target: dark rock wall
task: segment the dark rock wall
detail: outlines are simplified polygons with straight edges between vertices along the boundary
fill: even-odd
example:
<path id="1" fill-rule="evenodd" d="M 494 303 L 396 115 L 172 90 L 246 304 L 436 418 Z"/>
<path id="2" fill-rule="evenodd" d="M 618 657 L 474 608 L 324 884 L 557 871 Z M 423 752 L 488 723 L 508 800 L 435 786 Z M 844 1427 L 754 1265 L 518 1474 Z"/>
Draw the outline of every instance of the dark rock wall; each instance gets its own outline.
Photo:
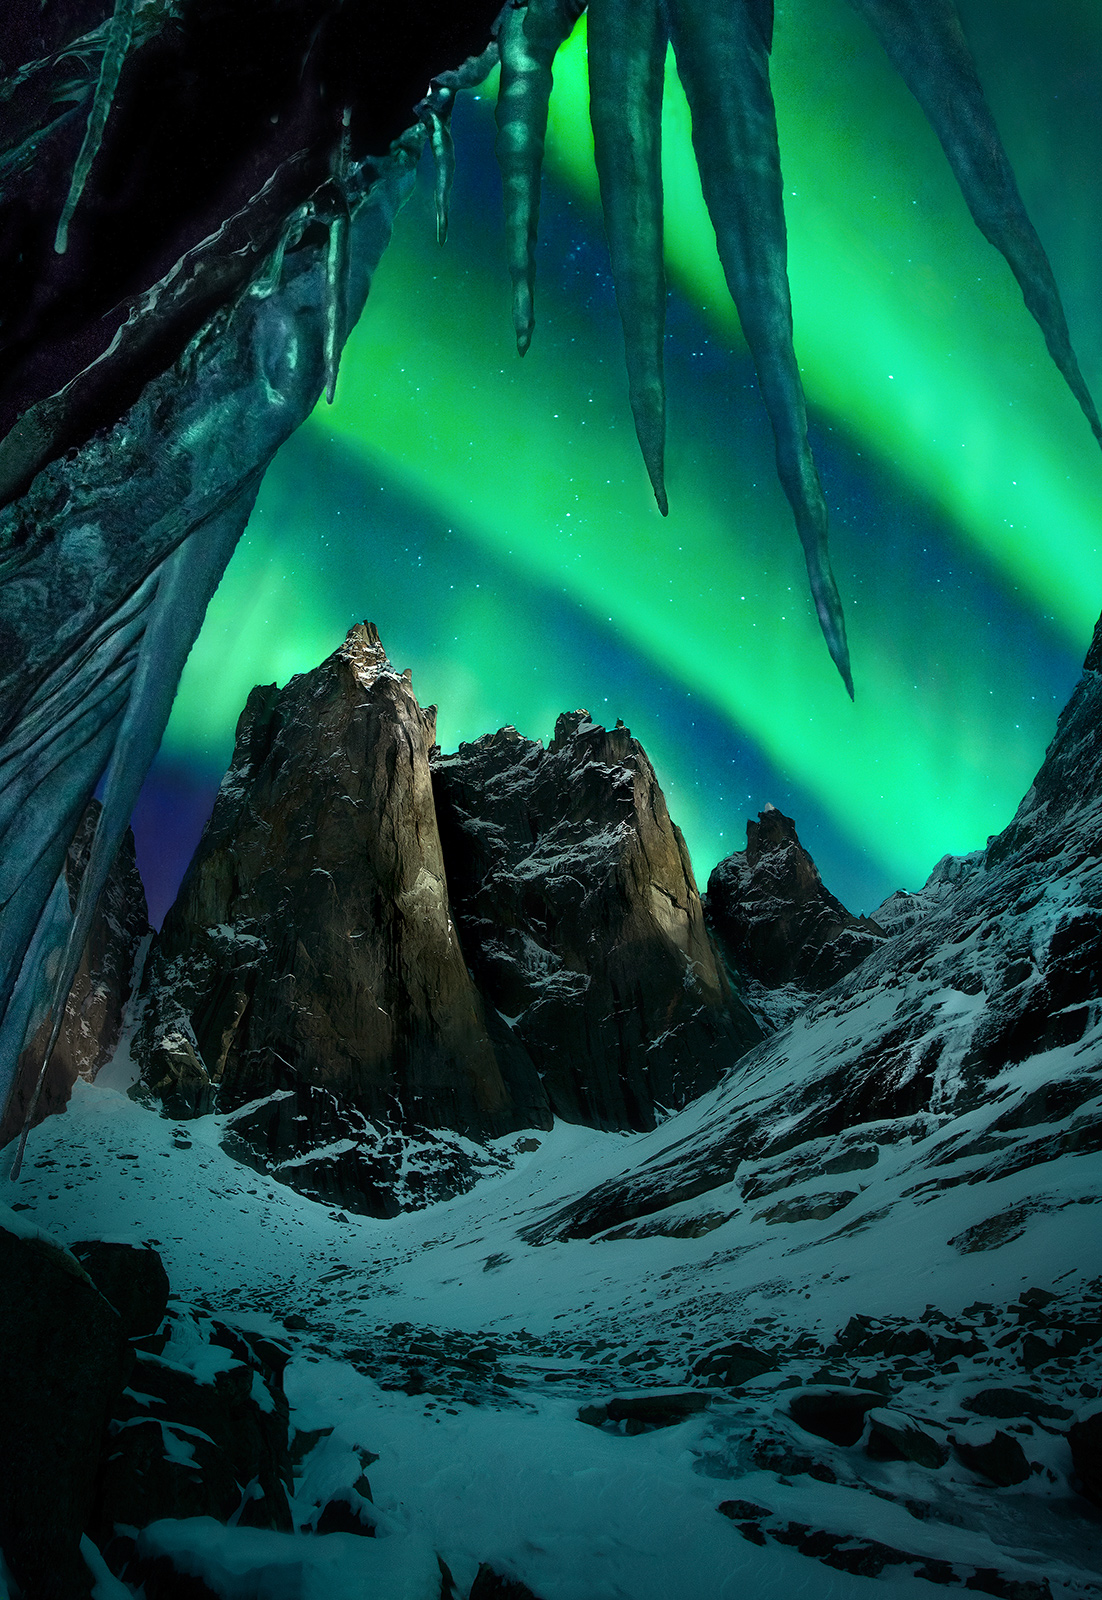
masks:
<path id="1" fill-rule="evenodd" d="M 831 986 L 883 943 L 885 932 L 866 916 L 855 917 L 825 888 L 812 858 L 798 840 L 794 821 L 771 805 L 747 824 L 747 848 L 720 861 L 710 876 L 705 901 L 709 924 L 738 973 L 771 989 L 793 983 L 810 992 L 820 992 Z"/>
<path id="2" fill-rule="evenodd" d="M 875 1162 L 874 1148 L 947 1127 L 929 1161 L 934 1170 L 906 1193 L 925 1197 L 962 1183 L 988 1183 L 1102 1151 L 1102 1068 L 1092 1040 L 1102 987 L 1102 625 L 1100 621 L 1078 686 L 1061 715 L 1042 767 L 1008 827 L 992 839 L 982 857 L 960 871 L 919 922 L 872 952 L 862 964 L 802 1012 L 797 1050 L 791 1034 L 777 1035 L 757 1049 L 693 1138 L 656 1151 L 631 1176 L 601 1184 L 528 1232 L 531 1239 L 585 1237 L 659 1212 L 738 1179 L 745 1200 Z M 951 1241 L 964 1255 L 991 1248 L 1021 1231 L 1024 1218 L 1057 1204 L 1039 1173 L 1032 1192 Z M 977 1126 L 951 1123 L 977 1112 Z"/>
<path id="3" fill-rule="evenodd" d="M 135 959 L 142 939 L 149 933 L 146 899 L 136 862 L 133 835 L 128 829 L 101 898 L 65 1010 L 63 1023 L 32 1120 L 32 1126 L 65 1107 L 77 1077 L 91 1079 L 111 1057 L 119 1041 L 134 974 Z M 15 1087 L 0 1125 L 0 1147 L 19 1133 L 32 1099 L 50 1027 L 45 1023 L 20 1057 Z M 92 800 L 67 854 L 65 873 L 71 908 L 75 906 L 77 893 L 91 845 L 100 803 Z"/>
<path id="4" fill-rule="evenodd" d="M 286 686 L 254 689 L 239 722 L 235 753 L 199 848 L 147 962 L 143 1015 L 133 1043 L 145 1087 L 178 1117 L 227 1110 L 226 1149 L 321 1200 L 384 1216 L 460 1192 L 505 1157 L 477 1142 L 524 1127 L 550 1127 L 552 1115 L 609 1129 L 643 1129 L 713 1084 L 761 1036 L 713 953 L 688 857 L 645 753 L 624 727 L 608 732 L 579 711 L 561 717 L 548 750 L 507 728 L 431 765 L 436 709 L 418 706 L 408 676 L 392 668 L 373 627 L 363 623 L 328 661 Z"/>
<path id="5" fill-rule="evenodd" d="M 650 1128 L 659 1107 L 674 1108 L 716 1083 L 724 1071 L 761 1033 L 730 988 L 710 945 L 688 854 L 645 753 L 624 726 L 608 732 L 580 711 L 560 716 L 548 749 L 506 728 L 433 763 L 434 786 L 457 922 L 479 986 L 537 1067 L 557 1116 L 606 1128 Z"/>
<path id="6" fill-rule="evenodd" d="M 452 923 L 429 772 L 436 708 L 419 708 L 408 678 L 392 669 L 372 627 L 361 624 L 326 662 L 277 693 L 273 687 L 253 690 L 239 723 L 235 753 L 204 836 L 150 959 L 150 1002 L 139 1047 L 150 1083 L 162 1092 L 193 1093 L 201 1110 L 206 1083 L 220 1083 L 220 1108 L 228 1110 L 276 1090 L 311 1086 L 336 1093 L 366 1115 L 493 1135 L 518 1123 Z"/>

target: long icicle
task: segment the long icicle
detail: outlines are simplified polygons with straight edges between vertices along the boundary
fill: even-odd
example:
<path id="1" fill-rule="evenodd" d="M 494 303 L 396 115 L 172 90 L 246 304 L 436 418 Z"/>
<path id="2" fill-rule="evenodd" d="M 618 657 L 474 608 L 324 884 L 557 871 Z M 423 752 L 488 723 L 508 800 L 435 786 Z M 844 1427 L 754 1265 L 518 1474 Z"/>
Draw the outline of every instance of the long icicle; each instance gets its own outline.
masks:
<path id="1" fill-rule="evenodd" d="M 771 41 L 771 8 L 761 0 L 728 0 L 720 7 L 703 0 L 665 0 L 671 38 L 692 114 L 694 150 L 722 264 L 757 371 L 760 388 L 774 429 L 778 473 L 793 510 L 804 551 L 812 594 L 827 646 L 852 699 L 853 689 L 843 611 L 829 560 L 825 499 L 807 438 L 806 404 L 793 345 L 792 314 L 786 262 L 786 234 L 777 129 L 767 64 Z"/>
<path id="2" fill-rule="evenodd" d="M 345 186 L 347 180 L 350 108 L 345 108 L 342 118 L 342 133 L 334 165 L 333 177 L 327 189 L 332 191 L 333 214 L 329 222 L 325 272 L 325 314 L 323 344 L 326 402 L 331 405 L 334 401 L 340 361 L 347 332 L 347 284 L 348 280 L 351 220 Z"/>
<path id="3" fill-rule="evenodd" d="M 448 232 L 450 197 L 455 172 L 456 160 L 450 125 L 450 115 L 454 97 L 439 106 L 430 107 L 426 113 L 435 167 L 434 194 L 438 245 L 443 246 L 446 242 Z"/>
<path id="4" fill-rule="evenodd" d="M 534 323 L 535 249 L 539 214 L 541 173 L 555 53 L 569 35 L 586 0 L 529 0 L 528 4 L 515 5 L 506 11 L 499 33 L 501 71 L 496 116 L 498 130 L 496 152 L 503 180 L 507 259 L 513 287 L 513 319 L 519 355 L 524 355 L 530 346 Z"/>
<path id="5" fill-rule="evenodd" d="M 69 226 L 81 197 L 92 166 L 100 147 L 122 68 L 129 50 L 133 27 L 134 0 L 117 0 L 110 23 L 99 75 L 83 140 L 75 163 L 68 193 L 57 227 L 54 246 L 56 254 L 66 254 Z"/>
<path id="6" fill-rule="evenodd" d="M 663 367 L 666 291 L 663 253 L 663 199 L 661 161 L 661 121 L 667 36 L 657 0 L 590 0 L 588 11 L 588 46 L 591 118 L 605 227 L 624 336 L 630 400 L 638 439 L 659 509 L 666 516 L 668 505 L 664 481 L 665 401 Z"/>
<path id="7" fill-rule="evenodd" d="M 139 650 L 127 705 L 108 767 L 102 805 L 62 957 L 54 979 L 48 1013 L 51 1029 L 11 1172 L 12 1179 L 18 1178 L 30 1129 L 64 1018 L 65 1006 L 89 932 L 94 912 L 129 820 L 144 776 L 160 743 L 170 713 L 179 676 L 202 623 L 206 608 L 221 578 L 260 482 L 257 472 L 205 523 L 193 531 L 164 562 Z"/>
<path id="8" fill-rule="evenodd" d="M 1072 348 L 1065 315 L 1049 261 L 1027 213 L 983 91 L 953 0 L 850 0 L 876 32 L 888 56 L 919 103 L 943 147 L 972 216 L 989 242 L 1003 254 L 1020 286 L 1026 306 L 1042 330 L 1048 351 L 1081 407 L 1097 439 L 1102 443 L 1102 425 Z"/>

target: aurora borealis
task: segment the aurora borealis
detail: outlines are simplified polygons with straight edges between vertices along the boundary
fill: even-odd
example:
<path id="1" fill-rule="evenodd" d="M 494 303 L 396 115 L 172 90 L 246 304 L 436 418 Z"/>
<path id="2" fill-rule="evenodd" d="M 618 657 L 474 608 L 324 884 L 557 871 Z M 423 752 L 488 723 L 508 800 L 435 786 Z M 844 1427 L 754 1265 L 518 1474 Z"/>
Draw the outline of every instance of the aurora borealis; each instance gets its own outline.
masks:
<path id="1" fill-rule="evenodd" d="M 585 115 L 584 30 L 579 30 L 556 71 L 539 253 L 535 340 L 523 363 L 514 351 L 489 98 L 461 100 L 456 112 L 457 175 L 447 247 L 436 247 L 429 181 L 405 211 L 344 357 L 335 406 L 323 405 L 277 459 L 186 670 L 164 745 L 137 812 L 138 842 L 156 913 L 191 849 L 250 686 L 314 666 L 361 616 L 376 621 L 396 667 L 411 666 L 420 699 L 438 702 L 444 747 L 512 721 L 527 735 L 548 737 L 557 712 L 584 703 L 599 720 L 623 718 L 649 749 L 702 881 L 718 856 L 742 845 L 745 818 L 770 800 L 794 816 L 829 885 L 857 910 L 901 884 L 916 888 L 942 853 L 972 849 L 1005 824 L 1029 782 L 1076 675 L 1102 595 L 1102 460 L 1003 262 L 973 227 L 935 139 L 860 20 L 839 0 L 778 7 L 773 74 L 785 169 L 795 333 L 832 523 L 832 558 L 847 611 L 857 699 L 851 706 L 822 646 L 753 373 L 721 278 L 691 161 L 684 104 L 667 95 L 669 519 L 659 517 L 635 443 Z M 1098 222 L 1079 209 L 1098 156 L 1102 20 L 1068 0 L 1040 23 L 1024 4 L 977 0 L 960 7 L 1026 202 L 1053 262 L 1087 382 L 1102 393 L 1102 318 L 1096 308 Z"/>

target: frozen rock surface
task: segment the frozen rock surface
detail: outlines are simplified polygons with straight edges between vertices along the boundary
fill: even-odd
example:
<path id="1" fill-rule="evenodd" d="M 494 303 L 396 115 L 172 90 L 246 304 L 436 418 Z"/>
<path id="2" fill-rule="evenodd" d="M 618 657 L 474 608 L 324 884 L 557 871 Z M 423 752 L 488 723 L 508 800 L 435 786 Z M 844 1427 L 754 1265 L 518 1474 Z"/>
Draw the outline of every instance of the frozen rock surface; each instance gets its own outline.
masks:
<path id="1" fill-rule="evenodd" d="M 35 1123 L 65 1107 L 77 1076 L 90 1080 L 112 1056 L 119 1042 L 141 942 L 149 933 L 146 899 L 136 863 L 133 834 L 128 828 L 97 908 L 89 936 L 65 1009 L 64 1019 L 33 1118 Z M 0 1146 L 19 1133 L 32 1099 L 49 1030 L 45 1023 L 19 1058 L 15 1087 L 0 1125 Z M 73 907 L 88 856 L 100 802 L 93 799 L 88 805 L 78 831 L 68 851 L 65 869 L 66 887 Z"/>
<path id="2" fill-rule="evenodd" d="M 761 1031 L 732 991 L 712 949 L 684 839 L 671 821 L 653 769 L 641 745 L 623 725 L 608 731 L 579 710 L 560 716 L 548 748 L 506 727 L 433 762 L 433 777 L 456 918 L 478 985 L 536 1067 L 556 1116 L 596 1127 L 643 1130 L 654 1126 L 659 1108 L 674 1109 L 715 1084 L 733 1061 L 760 1038 Z"/>
<path id="3" fill-rule="evenodd" d="M 481 1569 L 555 1600 L 726 1600 L 730 1593 L 800 1595 L 907 1600 L 941 1588 L 1021 1600 L 1100 1600 L 1098 1561 L 1102 1329 L 1097 1220 L 1102 1181 L 1102 627 L 1041 769 L 1013 821 L 937 904 L 744 1058 L 721 1082 L 648 1131 L 630 1135 L 565 1123 L 514 1142 L 508 1164 L 461 1195 L 384 1220 L 321 1205 L 229 1158 L 223 1112 L 176 1124 L 100 1084 L 76 1083 L 70 1110 L 33 1130 L 22 1177 L 5 1181 L 17 1237 L 35 1237 L 31 1217 L 69 1239 L 88 1239 L 90 1221 L 163 1246 L 174 1286 L 210 1319 L 286 1350 L 283 1386 L 294 1431 L 292 1526 L 245 1527 L 205 1512 L 156 1520 L 138 1532 L 133 1560 L 222 1594 L 471 1596 Z M 336 1506 L 355 1509 L 359 1531 L 315 1532 Z"/>
<path id="4" fill-rule="evenodd" d="M 873 913 L 872 920 L 889 935 L 894 935 L 914 926 L 939 905 L 952 897 L 963 882 L 984 860 L 984 851 L 978 850 L 963 856 L 946 855 L 937 863 L 921 890 L 912 893 L 901 889 L 888 896 Z"/>
<path id="5" fill-rule="evenodd" d="M 815 995 L 831 987 L 883 943 L 887 931 L 870 918 L 852 915 L 824 886 L 814 862 L 798 838 L 794 821 L 771 805 L 747 824 L 747 849 L 728 856 L 711 873 L 704 902 L 709 925 L 729 963 L 746 984 L 748 998 L 771 1024 L 783 1026 Z"/>
<path id="6" fill-rule="evenodd" d="M 19 1225 L 19 1219 L 0 1207 L 0 1357 L 5 1375 L 4 1403 L 0 1411 L 0 1468 L 4 1485 L 0 1500 L 0 1547 L 19 1590 L 38 1600 L 74 1600 L 91 1594 L 91 1578 L 79 1551 L 80 1536 L 90 1521 L 96 1487 L 96 1466 L 107 1421 L 126 1379 L 130 1357 L 121 1320 L 73 1256 L 51 1239 Z"/>

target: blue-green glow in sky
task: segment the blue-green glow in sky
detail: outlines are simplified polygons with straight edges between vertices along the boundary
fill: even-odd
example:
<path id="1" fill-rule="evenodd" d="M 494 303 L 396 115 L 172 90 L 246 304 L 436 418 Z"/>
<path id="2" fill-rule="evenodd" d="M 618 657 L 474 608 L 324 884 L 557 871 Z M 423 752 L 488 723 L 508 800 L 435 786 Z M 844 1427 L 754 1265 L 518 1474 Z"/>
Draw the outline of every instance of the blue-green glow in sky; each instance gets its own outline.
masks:
<path id="1" fill-rule="evenodd" d="M 651 753 L 702 879 L 767 800 L 793 813 L 830 886 L 861 910 L 901 883 L 914 888 L 942 853 L 971 849 L 1006 822 L 1033 774 L 1079 666 L 1102 595 L 1102 457 L 1048 358 L 1007 268 L 973 227 L 934 138 L 855 14 L 840 0 L 801 0 L 799 11 L 778 7 L 774 77 L 785 169 L 796 336 L 832 521 L 832 548 L 848 620 L 858 699 L 850 705 L 818 635 L 788 507 L 775 480 L 770 433 L 721 277 L 688 146 L 688 114 L 674 79 L 667 97 L 669 519 L 657 515 L 634 441 L 585 116 L 584 27 L 557 66 L 540 246 L 536 339 L 522 363 L 513 348 L 488 97 L 460 104 L 455 121 L 459 165 L 448 246 L 436 247 L 427 182 L 406 209 L 344 358 L 335 406 L 323 406 L 277 459 L 188 666 L 150 790 L 152 808 L 190 785 L 196 811 L 230 755 L 234 722 L 250 686 L 314 666 L 361 616 L 377 620 L 396 666 L 411 666 L 421 700 L 437 702 L 445 747 L 507 723 L 546 738 L 559 711 L 584 703 L 597 718 L 623 716 Z M 1024 194 L 1055 264 L 1088 382 L 1102 394 L 1102 321 L 1096 307 L 1096 239 L 1079 204 L 1100 139 L 1094 92 L 1102 49 L 1102 19 L 1069 0 L 1042 33 L 1023 5 L 974 0 L 962 7 Z"/>

